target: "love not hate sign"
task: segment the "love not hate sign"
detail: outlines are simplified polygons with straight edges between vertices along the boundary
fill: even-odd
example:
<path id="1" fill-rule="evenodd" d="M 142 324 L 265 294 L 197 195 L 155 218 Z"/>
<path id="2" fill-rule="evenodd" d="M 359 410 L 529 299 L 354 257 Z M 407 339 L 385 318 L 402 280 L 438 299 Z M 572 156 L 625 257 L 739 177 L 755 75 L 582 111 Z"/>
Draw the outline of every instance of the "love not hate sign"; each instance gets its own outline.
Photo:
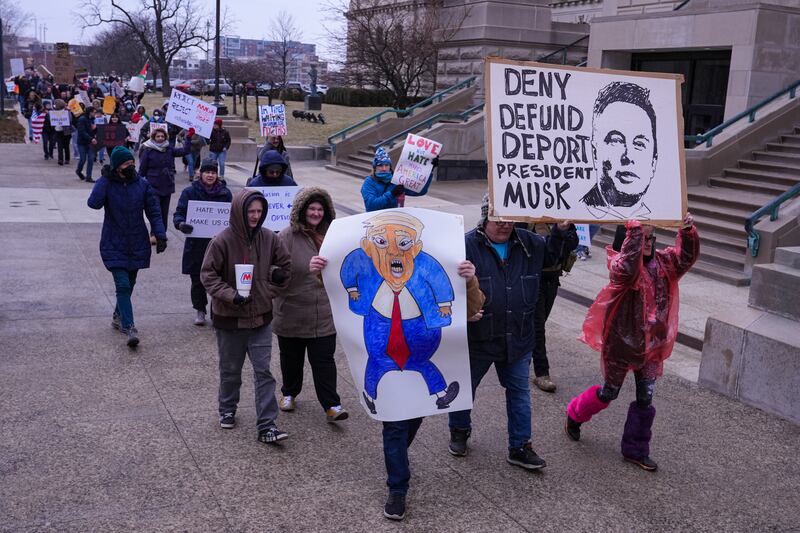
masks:
<path id="1" fill-rule="evenodd" d="M 419 193 L 424 189 L 431 176 L 433 165 L 433 159 L 439 156 L 442 150 L 442 144 L 426 138 L 409 133 L 403 146 L 399 161 L 392 177 L 392 183 L 401 184 L 406 188 Z"/>
<path id="2" fill-rule="evenodd" d="M 490 186 L 491 217 L 513 220 L 567 220 L 593 222 L 621 222 L 633 218 L 666 225 L 679 224 L 686 210 L 686 194 L 680 85 L 683 79 L 679 75 L 578 68 L 491 58 L 486 60 L 487 100 L 485 127 Z"/>

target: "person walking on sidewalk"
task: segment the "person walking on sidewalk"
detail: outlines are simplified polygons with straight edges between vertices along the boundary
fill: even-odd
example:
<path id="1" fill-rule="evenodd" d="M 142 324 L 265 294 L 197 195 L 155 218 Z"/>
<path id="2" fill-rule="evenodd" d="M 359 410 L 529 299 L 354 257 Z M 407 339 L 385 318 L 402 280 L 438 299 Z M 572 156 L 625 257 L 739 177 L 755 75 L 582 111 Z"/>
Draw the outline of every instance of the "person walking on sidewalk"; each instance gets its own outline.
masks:
<path id="1" fill-rule="evenodd" d="M 567 406 L 565 431 L 571 440 L 578 441 L 581 436 L 581 426 L 616 399 L 628 371 L 634 370 L 636 398 L 629 406 L 621 443 L 621 451 L 624 459 L 648 471 L 657 471 L 657 464 L 649 457 L 653 423 L 656 412 L 652 402 L 656 379 L 663 373 L 663 361 L 670 356 L 678 331 L 679 279 L 694 265 L 699 253 L 699 239 L 691 214 L 687 213 L 677 234 L 675 246 L 660 250 L 655 250 L 655 237 L 652 226 L 643 227 L 639 221 L 631 220 L 624 227 L 619 225 L 612 247 L 607 249 L 610 283 L 602 289 L 588 311 L 583 326 L 581 340 L 601 353 L 601 367 L 604 378 L 603 386 L 593 385 L 572 399 Z"/>
<path id="2" fill-rule="evenodd" d="M 531 443 L 531 407 L 529 378 L 532 353 L 535 343 L 533 323 L 542 268 L 557 263 L 563 243 L 563 234 L 571 223 L 567 222 L 557 225 L 548 241 L 537 235 L 524 229 L 514 227 L 513 222 L 488 221 L 489 198 L 487 193 L 483 199 L 478 227 L 466 234 L 466 256 L 475 266 L 482 292 L 489 295 L 482 318 L 467 327 L 473 397 L 480 382 L 493 364 L 501 385 L 506 390 L 506 409 L 508 421 L 508 452 L 507 461 L 511 464 L 530 470 L 546 467 L 546 462 L 533 451 Z M 466 456 L 468 452 L 467 442 L 472 430 L 471 410 L 449 413 L 450 438 L 449 451 L 453 456 Z"/>
<path id="3" fill-rule="evenodd" d="M 249 187 L 295 186 L 297 185 L 293 178 L 285 173 L 288 166 L 282 156 L 277 152 L 273 150 L 263 151 L 260 157 L 259 169 L 259 173 L 248 180 L 247 185 Z"/>
<path id="4" fill-rule="evenodd" d="M 424 196 L 427 192 L 433 179 L 433 173 L 438 166 L 438 157 L 433 160 L 433 169 L 430 177 L 422 190 L 418 193 L 410 190 L 406 190 L 404 186 L 399 184 L 393 184 L 391 180 L 393 175 L 392 162 L 384 148 L 377 147 L 372 164 L 373 173 L 365 178 L 361 188 L 361 192 L 365 207 L 367 212 L 404 206 L 405 196 Z"/>
<path id="5" fill-rule="evenodd" d="M 80 180 L 93 183 L 92 174 L 96 151 L 96 147 L 98 143 L 96 136 L 97 131 L 93 119 L 95 109 L 90 106 L 80 116 L 77 121 L 77 142 L 79 157 L 76 172 Z M 86 175 L 83 174 L 84 165 L 86 165 Z"/>
<path id="6" fill-rule="evenodd" d="M 195 229 L 186 220 L 189 201 L 220 202 L 231 202 L 232 198 L 231 191 L 226 187 L 218 176 L 217 169 L 217 162 L 211 159 L 205 159 L 200 166 L 200 179 L 194 182 L 182 191 L 174 214 L 173 221 L 175 228 L 186 235 L 184 246 L 182 262 L 182 273 L 191 277 L 191 289 L 190 293 L 192 305 L 196 312 L 194 324 L 199 326 L 206 325 L 207 296 L 205 288 L 200 279 L 200 273 L 205 253 L 211 238 L 193 238 L 192 233 Z"/>
<path id="7" fill-rule="evenodd" d="M 116 305 L 112 318 L 112 326 L 127 336 L 127 345 L 134 349 L 139 343 L 138 331 L 135 327 L 131 297 L 137 278 L 138 271 L 149 267 L 151 252 L 144 216 L 148 219 L 157 239 L 156 253 L 163 253 L 167 245 L 167 236 L 162 220 L 157 198 L 148 182 L 136 174 L 133 155 L 126 147 L 116 147 L 109 157 L 110 163 L 102 168 L 101 176 L 95 184 L 87 202 L 89 208 L 105 210 L 100 243 L 100 252 L 104 265 L 112 274 L 116 289 Z"/>
<path id="8" fill-rule="evenodd" d="M 58 155 L 58 165 L 69 164 L 70 160 L 70 146 L 69 146 L 72 133 L 72 126 L 55 126 L 53 135 Z M 66 110 L 66 102 L 62 99 L 56 99 L 54 102 L 54 109 L 59 111 Z M 68 115 L 71 112 L 67 111 Z"/>
<path id="9" fill-rule="evenodd" d="M 282 135 L 270 135 L 266 138 L 266 142 L 259 151 L 257 155 L 256 166 L 253 172 L 256 173 L 259 165 L 261 154 L 266 151 L 273 150 L 278 152 L 283 158 L 288 167 L 285 172 L 288 176 L 293 177 L 293 173 L 291 165 L 290 156 L 285 146 Z"/>
<path id="10" fill-rule="evenodd" d="M 230 133 L 223 126 L 223 122 L 221 118 L 216 118 L 214 124 L 209 141 L 209 157 L 217 161 L 219 165 L 219 175 L 223 180 L 225 173 L 225 163 L 228 149 L 230 148 L 231 142 Z"/>
<path id="11" fill-rule="evenodd" d="M 291 274 L 289 253 L 276 234 L 262 227 L 267 216 L 268 204 L 261 192 L 249 189 L 242 189 L 234 195 L 231 206 L 229 226 L 213 238 L 207 249 L 201 269 L 201 280 L 212 299 L 212 320 L 216 331 L 219 356 L 220 383 L 219 390 L 219 421 L 221 429 L 235 428 L 235 418 L 240 392 L 242 368 L 246 354 L 250 359 L 254 372 L 258 441 L 266 443 L 276 443 L 287 438 L 288 434 L 277 428 L 276 419 L 279 411 L 275 393 L 275 380 L 270 371 L 272 344 L 272 298 L 288 286 Z M 235 264 L 253 264 L 251 293 L 243 297 L 237 290 Z"/>
<path id="12" fill-rule="evenodd" d="M 310 261 L 318 254 L 327 230 L 336 215 L 330 195 L 323 189 L 315 187 L 301 189 L 295 197 L 290 214 L 290 224 L 278 234 L 291 256 L 292 276 L 288 289 L 274 300 L 274 331 L 279 341 L 282 381 L 280 407 L 281 411 L 294 411 L 303 383 L 303 369 L 307 351 L 317 397 L 329 422 L 345 420 L 349 415 L 342 406 L 337 390 L 337 373 L 334 355 L 336 348 L 336 334 L 330 304 L 320 276 L 310 271 Z"/>

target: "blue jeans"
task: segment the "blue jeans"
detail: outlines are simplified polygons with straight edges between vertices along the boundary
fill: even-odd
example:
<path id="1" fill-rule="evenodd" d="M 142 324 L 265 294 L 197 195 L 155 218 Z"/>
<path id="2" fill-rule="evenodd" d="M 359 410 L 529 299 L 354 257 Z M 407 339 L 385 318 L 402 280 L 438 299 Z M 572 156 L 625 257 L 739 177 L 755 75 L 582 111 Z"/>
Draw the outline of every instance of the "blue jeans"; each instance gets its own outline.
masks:
<path id="1" fill-rule="evenodd" d="M 408 449 L 413 441 L 424 418 L 416 418 L 408 420 L 389 422 L 383 422 L 383 446 L 384 456 L 387 473 L 387 483 L 390 493 L 407 494 L 411 472 L 408 457 Z"/>
<path id="2" fill-rule="evenodd" d="M 95 150 L 92 145 L 84 145 L 78 144 L 79 159 L 77 167 L 77 172 L 82 172 L 85 164 L 86 164 L 86 177 L 90 179 L 92 178 Z"/>
<path id="3" fill-rule="evenodd" d="M 531 408 L 529 378 L 530 374 L 531 352 L 510 363 L 502 362 L 494 362 L 499 381 L 506 391 L 506 405 L 509 449 L 516 449 L 520 448 L 531 439 Z M 473 399 L 478 385 L 493 363 L 492 361 L 470 358 Z M 471 410 L 465 410 L 449 413 L 449 425 L 451 429 L 471 429 Z"/>
<path id="4" fill-rule="evenodd" d="M 105 156 L 106 150 L 105 146 L 99 146 L 96 150 L 98 162 L 103 163 L 105 159 Z"/>
<path id="5" fill-rule="evenodd" d="M 194 180 L 195 170 L 195 159 L 192 153 L 187 153 L 186 156 L 187 164 L 188 168 L 188 172 L 190 180 Z"/>
<path id="6" fill-rule="evenodd" d="M 225 169 L 225 162 L 227 154 L 227 151 L 217 152 L 209 152 L 209 158 L 217 161 L 219 166 L 219 170 L 218 174 L 220 177 L 224 177 Z"/>
<path id="7" fill-rule="evenodd" d="M 128 270 L 120 268 L 115 268 L 111 270 L 115 285 L 117 301 L 114 314 L 120 317 L 121 321 L 122 327 L 127 329 L 134 325 L 133 311 L 132 307 L 131 298 L 132 292 L 136 282 L 138 270 Z"/>

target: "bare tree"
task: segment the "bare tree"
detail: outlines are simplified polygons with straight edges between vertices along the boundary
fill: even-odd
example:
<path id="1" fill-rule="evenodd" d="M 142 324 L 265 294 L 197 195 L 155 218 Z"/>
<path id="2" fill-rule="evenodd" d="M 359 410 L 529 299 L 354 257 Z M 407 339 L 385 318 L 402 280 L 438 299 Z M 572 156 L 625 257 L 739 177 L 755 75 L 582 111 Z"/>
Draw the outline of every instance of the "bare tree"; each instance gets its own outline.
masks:
<path id="1" fill-rule="evenodd" d="M 138 40 L 131 29 L 123 24 L 115 23 L 110 27 L 95 35 L 88 47 L 89 71 L 95 74 L 116 72 L 117 74 L 130 75 L 135 75 L 150 58 L 146 49 Z"/>
<path id="2" fill-rule="evenodd" d="M 263 65 L 263 61 L 257 60 L 247 60 L 243 61 L 233 60 L 227 61 L 223 69 L 226 77 L 233 90 L 234 95 L 233 100 L 233 113 L 237 115 L 236 99 L 236 95 L 240 95 L 243 108 L 242 118 L 249 119 L 247 105 L 247 84 L 250 83 L 254 85 L 260 80 L 261 74 L 264 70 Z"/>
<path id="3" fill-rule="evenodd" d="M 31 13 L 19 9 L 19 3 L 8 0 L 0 0 L 0 18 L 2 18 L 3 41 L 3 45 L 8 54 L 16 52 L 16 46 L 18 37 L 21 30 L 29 24 L 32 18 Z M 10 56 L 6 55 L 6 62 Z"/>
<path id="4" fill-rule="evenodd" d="M 437 49 L 441 44 L 450 40 L 461 27 L 468 14 L 468 10 L 445 10 L 442 0 L 335 0 L 328 10 L 346 19 L 346 26 L 341 27 L 334 36 L 334 41 L 346 57 L 346 70 L 352 83 L 386 89 L 392 93 L 395 107 L 404 110 L 413 98 L 418 97 L 426 88 L 435 86 Z"/>
<path id="5" fill-rule="evenodd" d="M 126 7 L 121 0 L 110 0 L 110 11 L 104 10 L 104 0 L 88 0 L 82 5 L 80 18 L 84 29 L 112 23 L 127 27 L 145 49 L 160 73 L 163 84 L 163 95 L 168 96 L 171 91 L 169 76 L 170 63 L 180 51 L 190 48 L 204 49 L 204 45 L 209 41 L 209 36 L 204 33 L 206 22 L 196 0 L 139 0 L 138 7 Z"/>
<path id="6" fill-rule="evenodd" d="M 272 64 L 272 69 L 277 73 L 280 84 L 283 103 L 285 103 L 285 92 L 288 81 L 288 73 L 290 65 L 295 61 L 300 54 L 300 42 L 302 35 L 291 15 L 284 11 L 280 11 L 272 23 L 272 27 L 270 32 L 271 48 L 267 55 Z"/>

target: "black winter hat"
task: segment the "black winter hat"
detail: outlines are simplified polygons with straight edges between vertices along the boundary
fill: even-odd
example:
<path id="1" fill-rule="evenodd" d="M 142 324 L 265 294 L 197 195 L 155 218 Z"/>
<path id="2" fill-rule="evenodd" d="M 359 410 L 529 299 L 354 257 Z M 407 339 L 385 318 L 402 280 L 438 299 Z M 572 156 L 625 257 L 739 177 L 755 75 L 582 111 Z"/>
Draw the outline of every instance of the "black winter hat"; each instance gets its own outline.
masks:
<path id="1" fill-rule="evenodd" d="M 202 161 L 200 168 L 200 172 L 212 171 L 218 173 L 218 161 L 210 158 L 207 158 Z"/>

